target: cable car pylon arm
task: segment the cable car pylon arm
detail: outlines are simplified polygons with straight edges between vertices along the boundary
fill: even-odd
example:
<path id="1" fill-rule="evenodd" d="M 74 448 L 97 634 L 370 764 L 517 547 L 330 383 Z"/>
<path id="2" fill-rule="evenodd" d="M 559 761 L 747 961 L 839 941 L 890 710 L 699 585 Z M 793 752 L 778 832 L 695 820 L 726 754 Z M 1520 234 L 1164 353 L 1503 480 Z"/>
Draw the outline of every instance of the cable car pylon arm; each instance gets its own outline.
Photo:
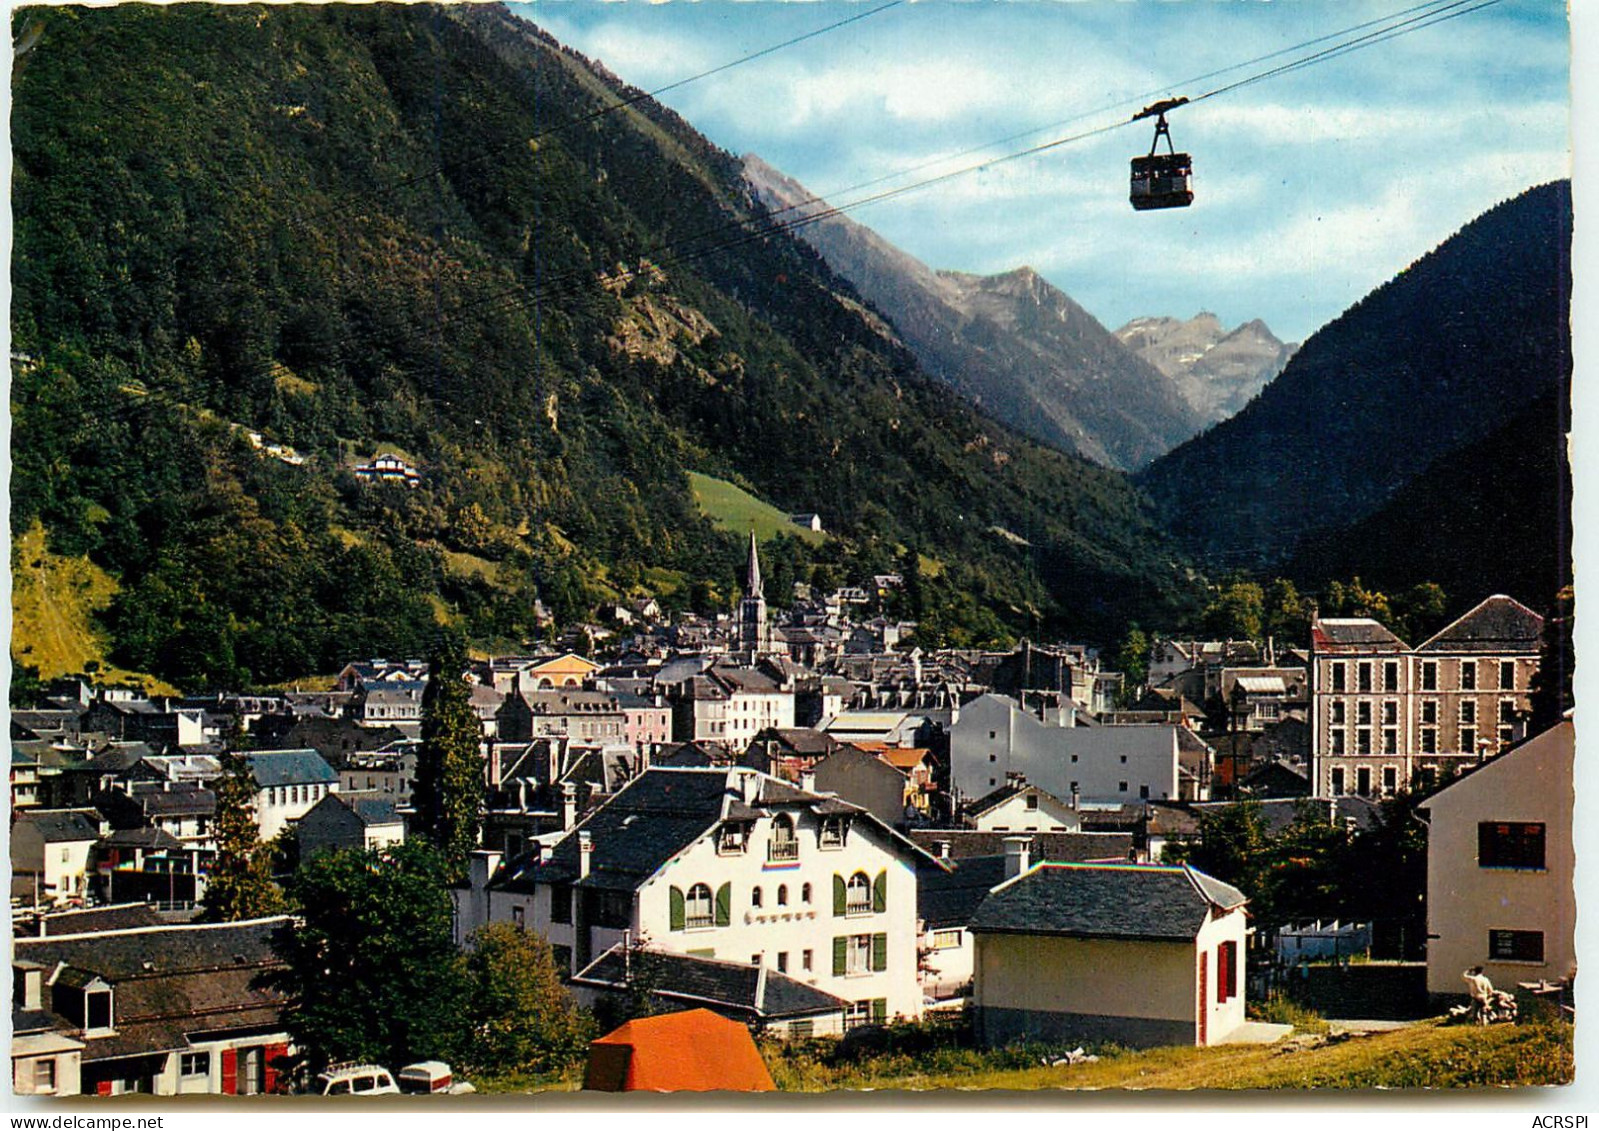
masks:
<path id="1" fill-rule="evenodd" d="M 1131 121 L 1136 121 L 1155 116 L 1163 117 L 1165 113 L 1189 102 L 1188 98 L 1184 96 L 1179 98 L 1162 100 L 1147 107 L 1132 116 Z"/>

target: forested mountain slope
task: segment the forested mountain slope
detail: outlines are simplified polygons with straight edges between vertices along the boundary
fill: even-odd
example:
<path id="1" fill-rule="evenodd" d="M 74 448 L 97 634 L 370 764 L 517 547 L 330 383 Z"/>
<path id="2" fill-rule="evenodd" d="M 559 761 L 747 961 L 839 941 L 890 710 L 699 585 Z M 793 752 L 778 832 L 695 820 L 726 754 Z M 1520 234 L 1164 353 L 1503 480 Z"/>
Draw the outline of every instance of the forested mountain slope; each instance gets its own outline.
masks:
<path id="1" fill-rule="evenodd" d="M 1537 399 L 1568 384 L 1571 369 L 1569 327 L 1571 204 L 1569 181 L 1537 187 L 1490 210 L 1310 338 L 1278 377 L 1240 413 L 1162 458 L 1139 476 L 1174 533 L 1208 565 L 1280 565 L 1306 535 L 1338 530 L 1373 514 L 1424 468 L 1488 436 Z M 1441 527 L 1464 554 L 1494 555 L 1475 529 Z M 1545 446 L 1564 442 L 1552 427 L 1524 435 L 1526 445 Z M 1444 517 L 1416 514 L 1415 523 L 1442 522 Z"/>
<path id="2" fill-rule="evenodd" d="M 788 511 L 817 511 L 838 535 L 814 549 L 788 538 L 771 544 L 768 591 L 820 564 L 843 572 L 890 569 L 925 554 L 943 567 L 925 580 L 927 639 L 982 640 L 1027 627 L 1107 639 L 1130 616 L 1157 623 L 1187 606 L 1186 573 L 1121 475 L 1027 441 L 947 394 L 807 247 L 782 234 L 750 239 L 729 225 L 759 216 L 734 160 L 652 101 L 597 114 L 633 91 L 496 6 L 134 6 L 23 9 L 12 32 L 34 40 L 14 72 L 13 530 L 43 522 L 55 553 L 89 556 L 121 583 L 105 621 L 117 662 L 194 688 L 289 679 L 357 655 L 419 654 L 442 621 L 485 643 L 522 641 L 535 632 L 535 597 L 569 625 L 605 598 L 639 590 L 716 607 L 735 596 L 740 541 L 699 516 L 685 471 L 729 478 Z M 410 453 L 424 472 L 420 489 L 360 483 L 349 469 L 381 444 Z M 294 465 L 251 447 L 249 429 L 306 457 Z"/>

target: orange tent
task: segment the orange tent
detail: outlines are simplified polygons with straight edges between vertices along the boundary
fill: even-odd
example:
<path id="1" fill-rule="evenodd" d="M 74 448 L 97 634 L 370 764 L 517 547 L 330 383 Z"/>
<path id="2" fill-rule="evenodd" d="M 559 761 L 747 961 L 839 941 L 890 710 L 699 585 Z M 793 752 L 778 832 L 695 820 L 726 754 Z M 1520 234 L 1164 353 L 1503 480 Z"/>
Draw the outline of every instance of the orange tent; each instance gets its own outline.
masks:
<path id="1" fill-rule="evenodd" d="M 606 1091 L 652 1090 L 657 1091 L 772 1091 L 775 1086 L 746 1026 L 703 1008 L 632 1020 L 591 1043 L 584 1089 Z"/>

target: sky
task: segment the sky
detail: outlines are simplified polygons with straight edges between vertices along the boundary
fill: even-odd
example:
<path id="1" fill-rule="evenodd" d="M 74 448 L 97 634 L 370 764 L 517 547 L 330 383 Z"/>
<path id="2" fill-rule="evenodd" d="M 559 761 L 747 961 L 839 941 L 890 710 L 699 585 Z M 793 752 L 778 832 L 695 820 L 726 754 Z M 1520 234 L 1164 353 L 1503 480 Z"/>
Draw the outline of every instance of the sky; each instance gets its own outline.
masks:
<path id="1" fill-rule="evenodd" d="M 1533 185 L 1570 175 L 1569 28 L 1561 0 L 1509 0 L 1304 69 L 1199 100 L 1169 116 L 1174 141 L 1193 156 L 1195 203 L 1190 209 L 1135 213 L 1126 200 L 1129 157 L 1149 152 L 1151 123 L 1126 121 L 1138 107 L 1163 96 L 1198 96 L 1328 45 L 1324 43 L 1197 81 L 1201 77 L 1412 7 L 1416 0 L 1190 0 L 1164 3 L 1097 0 L 914 0 L 665 93 L 660 98 L 715 143 L 736 154 L 753 152 L 836 205 L 1100 126 L 1104 133 L 850 210 L 849 215 L 935 268 L 990 274 L 1030 265 L 1113 329 L 1136 316 L 1216 313 L 1228 327 L 1259 317 L 1283 340 L 1303 339 L 1491 206 Z M 539 0 L 510 7 L 637 87 L 653 90 L 877 7 L 883 0 L 674 0 Z"/>

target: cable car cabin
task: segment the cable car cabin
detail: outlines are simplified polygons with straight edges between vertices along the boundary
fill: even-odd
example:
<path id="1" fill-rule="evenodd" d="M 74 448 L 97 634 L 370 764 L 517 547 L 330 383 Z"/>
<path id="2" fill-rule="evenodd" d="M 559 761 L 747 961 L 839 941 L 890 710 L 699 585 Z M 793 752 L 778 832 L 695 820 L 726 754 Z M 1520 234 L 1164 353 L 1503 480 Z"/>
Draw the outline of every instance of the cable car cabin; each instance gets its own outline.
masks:
<path id="1" fill-rule="evenodd" d="M 1135 210 L 1145 210 L 1184 207 L 1191 205 L 1194 197 L 1191 187 L 1192 166 L 1190 156 L 1185 153 L 1172 153 L 1165 155 L 1154 154 L 1131 159 L 1130 201 Z"/>

